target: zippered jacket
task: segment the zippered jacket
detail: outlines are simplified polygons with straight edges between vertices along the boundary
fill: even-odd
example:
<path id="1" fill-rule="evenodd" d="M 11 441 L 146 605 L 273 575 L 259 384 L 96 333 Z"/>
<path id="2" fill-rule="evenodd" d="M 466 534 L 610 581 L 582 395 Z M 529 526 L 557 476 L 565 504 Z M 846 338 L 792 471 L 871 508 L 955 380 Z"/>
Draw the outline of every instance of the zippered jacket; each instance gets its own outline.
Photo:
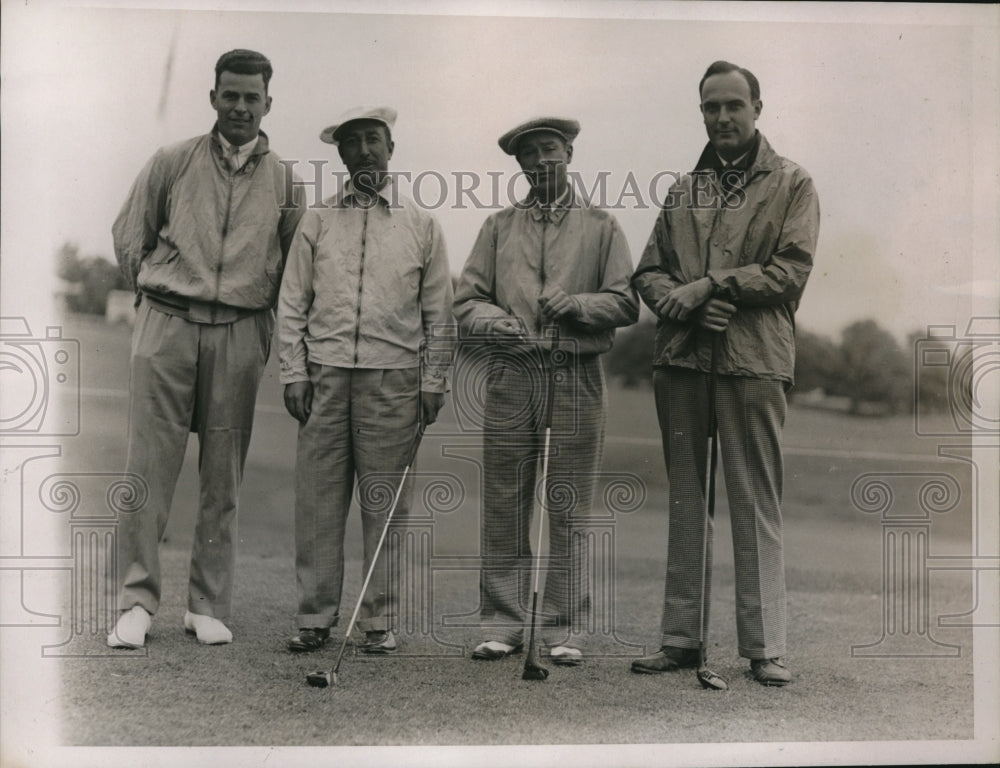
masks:
<path id="1" fill-rule="evenodd" d="M 294 239 L 279 297 L 277 320 L 281 384 L 309 381 L 308 363 L 344 368 L 381 369 L 420 368 L 422 391 L 446 393 L 455 339 L 452 283 L 442 230 L 437 221 L 389 182 L 370 205 L 360 202 L 349 181 L 343 191 L 306 212 Z"/>
<path id="2" fill-rule="evenodd" d="M 581 355 L 601 354 L 611 349 L 616 328 L 633 324 L 638 319 L 639 303 L 630 282 L 632 263 L 627 241 L 614 215 L 579 200 L 570 188 L 566 201 L 546 214 L 530 193 L 527 199 L 489 216 L 482 226 L 460 278 L 455 296 L 455 315 L 465 338 L 488 340 L 492 322 L 518 317 L 529 337 L 547 348 L 557 338 L 559 345 Z M 550 323 L 543 318 L 537 300 L 550 285 L 557 285 L 578 302 L 579 316 Z"/>
<path id="3" fill-rule="evenodd" d="M 141 171 L 113 225 L 114 248 L 119 265 L 134 290 L 165 297 L 250 310 L 262 310 L 274 307 L 288 250 L 304 208 L 302 188 L 270 149 L 263 131 L 247 162 L 238 171 L 229 170 L 215 128 L 212 132 L 158 150 Z"/>
<path id="4" fill-rule="evenodd" d="M 756 157 L 745 173 L 745 180 L 725 194 L 710 159 L 715 154 L 709 144 L 695 169 L 672 185 L 633 277 L 633 285 L 650 309 L 674 288 L 708 275 L 713 285 L 713 293 L 738 307 L 721 339 L 716 371 L 724 374 L 784 381 L 789 387 L 794 379 L 794 315 L 812 268 L 819 230 L 819 201 L 812 179 L 803 168 L 775 153 L 762 134 Z M 659 318 L 654 346 L 653 366 L 674 366 L 709 371 L 712 332 L 700 329 L 692 318 L 682 321 Z"/>

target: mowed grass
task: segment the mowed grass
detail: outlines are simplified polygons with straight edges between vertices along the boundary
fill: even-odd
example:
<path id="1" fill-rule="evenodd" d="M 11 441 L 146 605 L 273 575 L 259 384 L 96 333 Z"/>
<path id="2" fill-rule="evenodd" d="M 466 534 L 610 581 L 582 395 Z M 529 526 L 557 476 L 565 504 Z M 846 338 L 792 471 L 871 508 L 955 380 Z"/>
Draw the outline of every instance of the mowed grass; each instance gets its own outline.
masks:
<path id="1" fill-rule="evenodd" d="M 88 626 L 84 641 L 97 656 L 64 660 L 62 739 L 69 745 L 303 745 L 639 744 L 947 739 L 972 738 L 972 646 L 970 630 L 936 627 L 936 616 L 970 610 L 975 600 L 968 572 L 931 572 L 928 599 L 932 638 L 910 636 L 911 647 L 954 656 L 853 658 L 850 647 L 875 643 L 883 634 L 883 527 L 879 517 L 855 509 L 849 491 L 862 473 L 945 472 L 967 490 L 972 481 L 968 465 L 936 458 L 936 445 L 917 438 L 908 419 L 855 419 L 791 408 L 786 429 L 785 537 L 789 608 L 789 662 L 796 680 L 785 689 L 767 689 L 750 680 L 736 651 L 731 540 L 721 476 L 709 654 L 711 666 L 732 681 L 728 693 L 702 692 L 691 672 L 646 677 L 629 673 L 630 658 L 657 649 L 666 538 L 666 491 L 651 392 L 611 387 L 603 482 L 635 477 L 645 497 L 635 510 L 616 514 L 606 530 L 613 545 L 601 561 L 612 563 L 595 599 L 598 617 L 593 651 L 584 667 L 554 668 L 545 683 L 521 681 L 522 656 L 494 663 L 473 663 L 467 653 L 481 637 L 477 625 L 479 521 L 478 435 L 454 436 L 455 413 L 449 408 L 424 441 L 419 460 L 413 524 L 425 532 L 428 550 L 415 569 L 427 579 L 404 610 L 401 651 L 394 657 L 370 658 L 348 651 L 336 686 L 321 691 L 305 685 L 306 672 L 332 667 L 341 634 L 323 652 L 303 657 L 285 651 L 295 612 L 292 469 L 296 426 L 283 411 L 272 359 L 262 393 L 241 503 L 232 646 L 201 647 L 181 629 L 197 491 L 197 442 L 190 443 L 162 550 L 164 596 L 146 652 L 105 654 L 102 626 Z M 124 465 L 128 331 L 68 322 L 65 335 L 82 340 L 83 432 L 64 449 L 66 465 L 76 471 L 116 471 Z M 934 518 L 930 548 L 935 555 L 971 552 L 971 494 L 953 509 Z M 348 555 L 342 631 L 361 584 L 360 525 L 354 513 L 348 527 Z M 422 491 L 445 478 L 458 495 L 427 500 L 446 509 L 431 517 Z"/>

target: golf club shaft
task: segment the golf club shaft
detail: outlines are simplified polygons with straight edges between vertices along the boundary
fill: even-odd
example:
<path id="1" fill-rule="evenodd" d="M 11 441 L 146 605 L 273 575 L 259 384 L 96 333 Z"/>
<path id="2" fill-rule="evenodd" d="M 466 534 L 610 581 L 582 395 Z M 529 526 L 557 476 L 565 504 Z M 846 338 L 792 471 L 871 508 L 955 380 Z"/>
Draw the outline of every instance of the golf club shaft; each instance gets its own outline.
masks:
<path id="1" fill-rule="evenodd" d="M 424 430 L 422 413 L 419 418 L 417 432 L 414 438 L 409 458 L 397 488 L 377 545 L 360 591 L 359 597 L 351 617 L 332 672 L 335 675 L 339 669 L 349 638 L 354 626 L 366 592 L 372 577 L 393 516 L 401 496 L 417 452 Z"/>
<path id="2" fill-rule="evenodd" d="M 708 565 L 708 541 L 710 521 L 714 518 L 717 420 L 716 413 L 716 360 L 719 337 L 716 332 L 712 336 L 708 389 L 708 421 L 704 492 L 704 507 L 702 541 L 701 576 L 699 614 L 699 630 L 700 666 L 704 668 L 706 661 L 706 589 Z"/>
<path id="3" fill-rule="evenodd" d="M 528 652 L 526 657 L 523 677 L 532 677 L 536 679 L 544 679 L 548 672 L 538 664 L 536 657 L 535 638 L 537 615 L 537 610 L 541 565 L 541 552 L 545 522 L 547 515 L 547 484 L 548 466 L 551 443 L 551 433 L 554 390 L 554 364 L 550 357 L 547 365 L 542 364 L 548 373 L 545 391 L 544 414 L 545 426 L 540 489 L 538 536 L 534 554 L 533 590 Z M 529 669 L 533 670 L 538 676 L 529 673 Z"/>

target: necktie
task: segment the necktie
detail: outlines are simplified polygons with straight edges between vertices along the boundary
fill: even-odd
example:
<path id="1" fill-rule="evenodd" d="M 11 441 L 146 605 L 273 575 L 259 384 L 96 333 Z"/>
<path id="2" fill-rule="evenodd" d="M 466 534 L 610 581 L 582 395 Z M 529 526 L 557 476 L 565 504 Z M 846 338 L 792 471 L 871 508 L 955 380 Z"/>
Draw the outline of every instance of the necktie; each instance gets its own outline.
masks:
<path id="1" fill-rule="evenodd" d="M 230 171 L 234 173 L 239 170 L 239 147 L 235 145 L 230 145 L 228 153 L 227 160 Z"/>

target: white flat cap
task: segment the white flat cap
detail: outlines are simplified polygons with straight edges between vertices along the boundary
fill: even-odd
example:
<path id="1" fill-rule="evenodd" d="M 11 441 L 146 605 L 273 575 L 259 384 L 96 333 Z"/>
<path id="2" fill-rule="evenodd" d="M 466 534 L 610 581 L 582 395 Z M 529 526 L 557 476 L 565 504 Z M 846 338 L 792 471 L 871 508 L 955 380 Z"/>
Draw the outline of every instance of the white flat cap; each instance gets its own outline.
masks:
<path id="1" fill-rule="evenodd" d="M 323 129 L 320 134 L 321 140 L 326 143 L 337 145 L 339 141 L 338 133 L 349 123 L 360 120 L 373 120 L 381 123 L 391 130 L 394 125 L 397 115 L 396 111 L 392 107 L 382 106 L 376 107 L 362 106 L 350 109 L 341 115 L 336 123 Z"/>

